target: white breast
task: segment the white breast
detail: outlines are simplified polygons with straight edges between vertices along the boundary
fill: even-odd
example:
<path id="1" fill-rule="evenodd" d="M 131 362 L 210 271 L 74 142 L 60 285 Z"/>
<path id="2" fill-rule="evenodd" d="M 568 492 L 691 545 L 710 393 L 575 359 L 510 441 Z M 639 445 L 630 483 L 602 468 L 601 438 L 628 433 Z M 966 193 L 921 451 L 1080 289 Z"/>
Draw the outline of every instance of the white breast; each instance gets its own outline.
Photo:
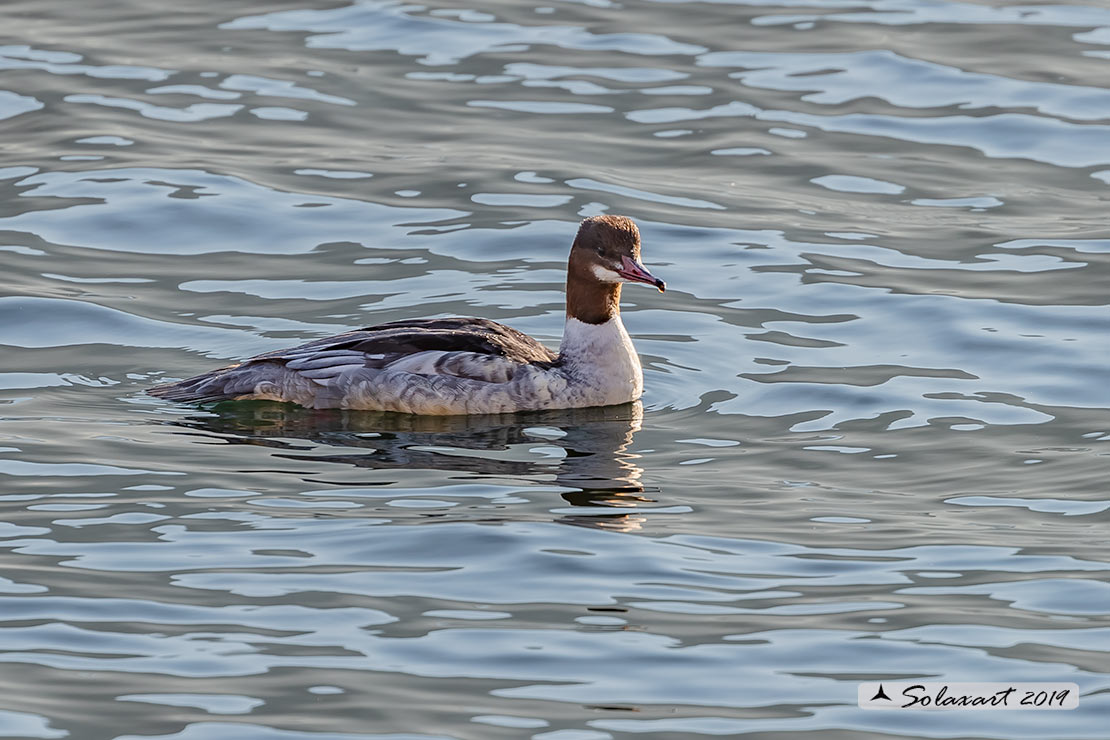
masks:
<path id="1" fill-rule="evenodd" d="M 615 316 L 603 324 L 589 324 L 574 318 L 567 318 L 560 354 L 571 392 L 583 397 L 581 405 L 606 405 L 624 403 L 640 398 L 643 388 L 642 368 L 637 354 L 619 316 Z"/>

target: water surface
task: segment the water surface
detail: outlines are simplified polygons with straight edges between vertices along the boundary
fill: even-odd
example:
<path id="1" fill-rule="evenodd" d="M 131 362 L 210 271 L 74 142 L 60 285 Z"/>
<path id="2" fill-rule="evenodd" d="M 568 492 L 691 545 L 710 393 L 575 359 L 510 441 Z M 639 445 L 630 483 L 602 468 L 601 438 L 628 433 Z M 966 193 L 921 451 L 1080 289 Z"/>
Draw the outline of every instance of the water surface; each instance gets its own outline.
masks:
<path id="1" fill-rule="evenodd" d="M 7 2 L 0 51 L 0 243 L 6 278 L 0 301 L 0 662 L 0 738 L 212 740 L 747 738 L 1105 738 L 1110 656 L 1107 333 L 1110 241 L 1105 222 L 1110 171 L 1110 11 L 1096 6 L 866 0 L 522 3 L 496 0 L 477 5 L 313 4 L 301 0 L 101 3 Z M 561 333 L 563 264 L 578 219 L 600 213 L 626 213 L 641 225 L 646 263 L 669 283 L 665 296 L 636 285 L 625 291 L 625 321 L 644 359 L 647 393 L 634 407 L 431 420 L 246 402 L 202 410 L 145 397 L 151 384 L 315 337 L 409 316 L 478 315 L 504 321 L 555 346 Z M 1081 689 L 1075 712 L 868 713 L 854 705 L 860 680 L 1074 681 Z"/>

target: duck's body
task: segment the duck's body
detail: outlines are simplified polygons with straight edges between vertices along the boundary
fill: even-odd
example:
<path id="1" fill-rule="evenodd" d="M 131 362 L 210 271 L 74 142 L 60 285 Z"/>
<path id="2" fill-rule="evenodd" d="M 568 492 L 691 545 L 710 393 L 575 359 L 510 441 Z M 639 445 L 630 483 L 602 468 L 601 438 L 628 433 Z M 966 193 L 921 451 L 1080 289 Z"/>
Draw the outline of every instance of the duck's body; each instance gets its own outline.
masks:
<path id="1" fill-rule="evenodd" d="M 254 357 L 238 364 L 150 390 L 153 395 L 176 401 L 204 402 L 237 399 L 264 399 L 293 402 L 311 408 L 339 408 L 386 411 L 431 415 L 476 414 L 612 405 L 636 400 L 643 393 L 641 364 L 619 315 L 619 299 L 622 282 L 643 282 L 664 287 L 639 261 L 639 233 L 632 221 L 615 215 L 585 219 L 572 247 L 567 280 L 567 321 L 558 355 L 518 330 L 485 319 L 455 318 L 398 321 L 362 329 Z"/>

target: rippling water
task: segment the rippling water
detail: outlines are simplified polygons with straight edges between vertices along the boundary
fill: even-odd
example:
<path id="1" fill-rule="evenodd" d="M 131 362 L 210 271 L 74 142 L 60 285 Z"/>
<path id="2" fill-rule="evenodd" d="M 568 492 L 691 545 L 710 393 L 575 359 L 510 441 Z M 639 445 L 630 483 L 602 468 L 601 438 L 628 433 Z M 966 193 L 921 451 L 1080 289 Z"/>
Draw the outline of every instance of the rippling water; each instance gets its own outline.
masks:
<path id="1" fill-rule="evenodd" d="M 87 3 L 9 0 L 0 49 L 0 239 L 6 287 L 0 301 L 0 553 L 0 736 L 21 738 L 239 740 L 733 737 L 772 738 L 1105 738 L 1110 689 L 1108 288 L 1110 151 L 1110 9 L 1085 5 L 907 0 L 488 2 L 468 7 L 366 2 L 334 7 L 305 0 Z M 629 214 L 642 225 L 646 262 L 672 290 L 626 290 L 626 321 L 646 364 L 644 406 L 488 418 L 420 419 L 242 403 L 205 411 L 152 400 L 143 389 L 245 355 L 372 323 L 425 315 L 486 315 L 556 344 L 561 331 L 563 263 L 578 218 L 604 212 Z M 1080 709 L 1068 712 L 867 713 L 854 705 L 859 680 L 1072 681 L 1081 687 Z"/>

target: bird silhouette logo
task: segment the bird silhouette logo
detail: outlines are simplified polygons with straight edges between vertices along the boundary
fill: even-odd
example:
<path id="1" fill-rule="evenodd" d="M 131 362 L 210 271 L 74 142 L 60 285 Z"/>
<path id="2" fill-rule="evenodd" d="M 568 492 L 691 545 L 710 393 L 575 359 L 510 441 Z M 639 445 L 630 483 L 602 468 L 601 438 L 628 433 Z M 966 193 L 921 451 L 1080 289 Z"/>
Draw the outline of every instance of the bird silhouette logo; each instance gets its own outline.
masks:
<path id="1" fill-rule="evenodd" d="M 886 693 L 882 684 L 880 683 L 878 690 L 875 695 L 871 697 L 871 701 L 882 699 L 888 701 L 893 701 Z"/>

